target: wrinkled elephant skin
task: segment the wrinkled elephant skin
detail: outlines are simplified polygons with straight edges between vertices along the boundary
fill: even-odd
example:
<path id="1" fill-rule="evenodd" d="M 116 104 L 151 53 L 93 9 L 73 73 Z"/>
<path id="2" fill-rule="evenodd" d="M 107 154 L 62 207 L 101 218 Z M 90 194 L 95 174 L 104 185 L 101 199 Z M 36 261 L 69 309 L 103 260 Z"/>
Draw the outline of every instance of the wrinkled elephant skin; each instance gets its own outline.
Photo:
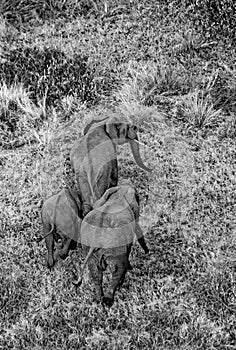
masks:
<path id="1" fill-rule="evenodd" d="M 74 191 L 65 187 L 61 191 L 47 199 L 44 203 L 42 209 L 42 221 L 48 255 L 47 264 L 49 268 L 53 267 L 58 258 L 62 258 L 63 259 L 67 257 L 70 249 L 75 249 L 77 242 L 80 241 L 80 227 L 82 220 L 82 204 L 80 196 Z"/>
<path id="2" fill-rule="evenodd" d="M 116 146 L 122 144 L 129 142 L 135 160 L 140 167 L 147 171 L 151 171 L 143 163 L 140 156 L 137 133 L 130 124 L 128 120 L 123 118 L 122 120 L 116 117 L 113 117 L 98 121 L 94 120 L 84 128 L 84 135 L 74 143 L 70 154 L 71 164 L 74 171 L 78 190 L 82 197 L 84 217 L 92 208 L 95 201 L 102 197 L 106 190 L 117 185 L 118 177 L 118 170 Z"/>
<path id="3" fill-rule="evenodd" d="M 139 215 L 139 209 L 137 193 L 128 180 L 128 184 L 123 182 L 120 186 L 108 189 L 102 197 L 94 204 L 94 208 L 83 220 L 81 226 L 81 243 L 84 251 L 87 255 L 81 271 L 81 275 L 74 284 L 78 286 L 81 284 L 84 270 L 87 262 L 91 278 L 95 286 L 96 294 L 96 300 L 99 300 L 108 306 L 112 305 L 117 288 L 122 286 L 127 271 L 132 269 L 129 260 L 129 256 L 135 235 L 146 254 L 149 252 L 148 248 L 144 239 L 143 233 L 138 223 Z M 108 290 L 104 295 L 102 284 L 103 280 L 103 272 L 108 266 L 112 275 Z"/>

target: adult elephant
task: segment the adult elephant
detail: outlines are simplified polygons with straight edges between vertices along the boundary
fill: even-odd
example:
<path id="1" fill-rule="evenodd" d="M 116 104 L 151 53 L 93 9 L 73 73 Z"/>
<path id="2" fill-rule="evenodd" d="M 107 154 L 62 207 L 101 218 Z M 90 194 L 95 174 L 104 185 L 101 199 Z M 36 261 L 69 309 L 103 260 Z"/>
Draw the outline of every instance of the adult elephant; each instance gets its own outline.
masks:
<path id="1" fill-rule="evenodd" d="M 125 143 L 129 143 L 135 160 L 139 167 L 146 171 L 151 171 L 142 161 L 140 154 L 136 127 L 132 125 L 127 118 L 114 116 L 108 117 L 102 120 L 94 120 L 85 127 L 83 136 L 75 142 L 72 148 L 70 156 L 71 164 L 74 171 L 78 190 L 82 197 L 84 216 L 92 209 L 94 202 L 100 198 L 104 194 L 107 189 L 117 185 L 118 177 L 118 168 L 116 147 Z"/>
<path id="2" fill-rule="evenodd" d="M 145 252 L 146 253 L 150 252 L 145 242 L 143 234 L 138 222 L 139 218 L 139 202 L 136 191 L 129 181 L 122 181 L 120 185 L 107 190 L 100 200 L 94 204 L 94 208 L 83 220 L 81 226 L 81 241 L 82 247 L 87 255 L 81 271 L 81 275 L 74 284 L 78 286 L 81 284 L 85 267 L 88 262 L 90 274 L 95 287 L 96 295 L 96 300 L 100 301 L 108 306 L 112 305 L 114 301 L 114 296 L 117 288 L 122 285 L 127 271 L 132 268 L 129 262 L 129 256 L 134 237 L 134 235 Z M 103 272 L 109 265 L 112 275 L 108 290 L 104 295 L 102 282 L 103 280 Z"/>

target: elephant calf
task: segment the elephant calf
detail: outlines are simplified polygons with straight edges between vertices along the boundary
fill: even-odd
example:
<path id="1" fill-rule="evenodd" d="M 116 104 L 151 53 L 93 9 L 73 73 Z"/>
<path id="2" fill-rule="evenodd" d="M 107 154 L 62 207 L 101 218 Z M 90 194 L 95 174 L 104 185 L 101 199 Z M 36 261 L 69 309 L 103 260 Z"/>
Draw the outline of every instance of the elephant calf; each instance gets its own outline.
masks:
<path id="1" fill-rule="evenodd" d="M 68 255 L 69 250 L 73 248 L 80 239 L 80 231 L 82 212 L 82 205 L 80 197 L 76 192 L 68 188 L 64 188 L 59 192 L 46 200 L 42 208 L 42 220 L 48 254 L 47 264 L 50 269 L 53 266 L 59 257 L 64 258 Z M 57 244 L 56 250 L 54 247 L 56 242 Z"/>
<path id="2" fill-rule="evenodd" d="M 114 297 L 117 287 L 122 286 L 127 270 L 132 269 L 129 260 L 129 256 L 135 234 L 145 253 L 149 252 L 145 242 L 143 234 L 138 222 L 139 214 L 139 207 L 138 198 L 134 188 L 129 182 L 124 181 L 118 186 L 108 189 L 102 197 L 94 205 L 94 209 L 85 216 L 81 225 L 81 242 L 83 249 L 87 255 L 81 271 L 81 275 L 74 284 L 77 286 L 81 284 L 84 270 L 87 262 L 92 280 L 95 286 L 96 294 L 96 299 L 102 302 L 108 306 L 112 305 L 114 301 Z M 107 293 L 104 295 L 102 284 L 103 276 L 103 272 L 107 267 L 109 265 L 112 276 Z"/>

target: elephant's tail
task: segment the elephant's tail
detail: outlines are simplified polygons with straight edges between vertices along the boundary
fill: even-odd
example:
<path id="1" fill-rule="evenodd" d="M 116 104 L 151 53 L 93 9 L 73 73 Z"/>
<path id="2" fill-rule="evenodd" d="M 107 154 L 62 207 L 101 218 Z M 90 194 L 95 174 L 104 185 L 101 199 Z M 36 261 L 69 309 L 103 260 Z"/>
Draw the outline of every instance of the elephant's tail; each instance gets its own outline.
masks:
<path id="1" fill-rule="evenodd" d="M 56 213 L 57 205 L 59 201 L 60 197 L 59 193 L 56 198 L 56 200 L 54 204 L 52 217 L 50 214 L 47 207 L 48 203 L 47 200 L 44 204 L 42 210 L 43 210 L 44 206 L 48 217 L 50 221 L 51 226 L 51 230 L 48 232 L 42 237 L 38 238 L 33 241 L 37 241 L 35 242 L 39 243 L 53 232 L 55 227 L 55 223 Z M 44 220 L 43 218 L 42 220 Z"/>
<path id="2" fill-rule="evenodd" d="M 39 243 L 48 236 L 54 231 L 54 224 L 52 224 L 51 230 L 42 237 L 37 238 L 33 240 L 34 242 Z"/>
<path id="3" fill-rule="evenodd" d="M 89 259 L 95 248 L 94 247 L 90 247 L 89 251 L 81 268 L 81 271 L 80 275 L 77 280 L 72 283 L 77 287 L 79 287 L 82 283 L 84 271 L 87 263 Z"/>

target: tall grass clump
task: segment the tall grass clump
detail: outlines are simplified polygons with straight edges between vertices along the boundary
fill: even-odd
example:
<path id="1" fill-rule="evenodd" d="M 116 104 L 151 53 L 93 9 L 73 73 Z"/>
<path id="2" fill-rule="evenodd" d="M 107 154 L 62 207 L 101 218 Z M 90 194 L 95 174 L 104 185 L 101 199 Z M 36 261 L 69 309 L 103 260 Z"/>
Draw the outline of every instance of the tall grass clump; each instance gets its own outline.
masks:
<path id="1" fill-rule="evenodd" d="M 187 93 L 195 82 L 193 81 L 193 77 L 189 76 L 188 71 L 179 65 L 178 62 L 172 62 L 160 59 L 160 62 L 153 63 L 149 61 L 144 63 L 140 63 L 135 61 L 130 62 L 125 73 L 125 78 L 123 78 L 123 83 L 115 95 L 117 100 L 126 103 L 131 103 L 135 101 L 140 104 L 147 106 L 157 105 L 161 104 L 166 105 L 171 102 L 172 97 Z"/>
<path id="2" fill-rule="evenodd" d="M 188 94 L 182 97 L 179 104 L 177 104 L 177 110 L 176 119 L 181 122 L 181 129 L 186 133 L 193 133 L 200 132 L 202 136 L 217 128 L 223 119 L 222 115 L 222 111 L 219 109 L 215 109 L 214 105 L 212 102 L 210 95 L 205 95 L 204 91 L 196 90 L 196 91 Z"/>
<path id="3" fill-rule="evenodd" d="M 41 106 L 37 106 L 31 101 L 29 92 L 24 89 L 22 85 L 15 85 L 8 86 L 4 83 L 0 85 L 0 111 L 1 117 L 0 126 L 1 146 L 4 148 L 10 148 L 24 145 L 25 144 L 30 143 L 35 140 L 34 134 L 34 130 L 37 130 L 40 126 L 46 114 L 45 104 L 41 103 Z"/>

